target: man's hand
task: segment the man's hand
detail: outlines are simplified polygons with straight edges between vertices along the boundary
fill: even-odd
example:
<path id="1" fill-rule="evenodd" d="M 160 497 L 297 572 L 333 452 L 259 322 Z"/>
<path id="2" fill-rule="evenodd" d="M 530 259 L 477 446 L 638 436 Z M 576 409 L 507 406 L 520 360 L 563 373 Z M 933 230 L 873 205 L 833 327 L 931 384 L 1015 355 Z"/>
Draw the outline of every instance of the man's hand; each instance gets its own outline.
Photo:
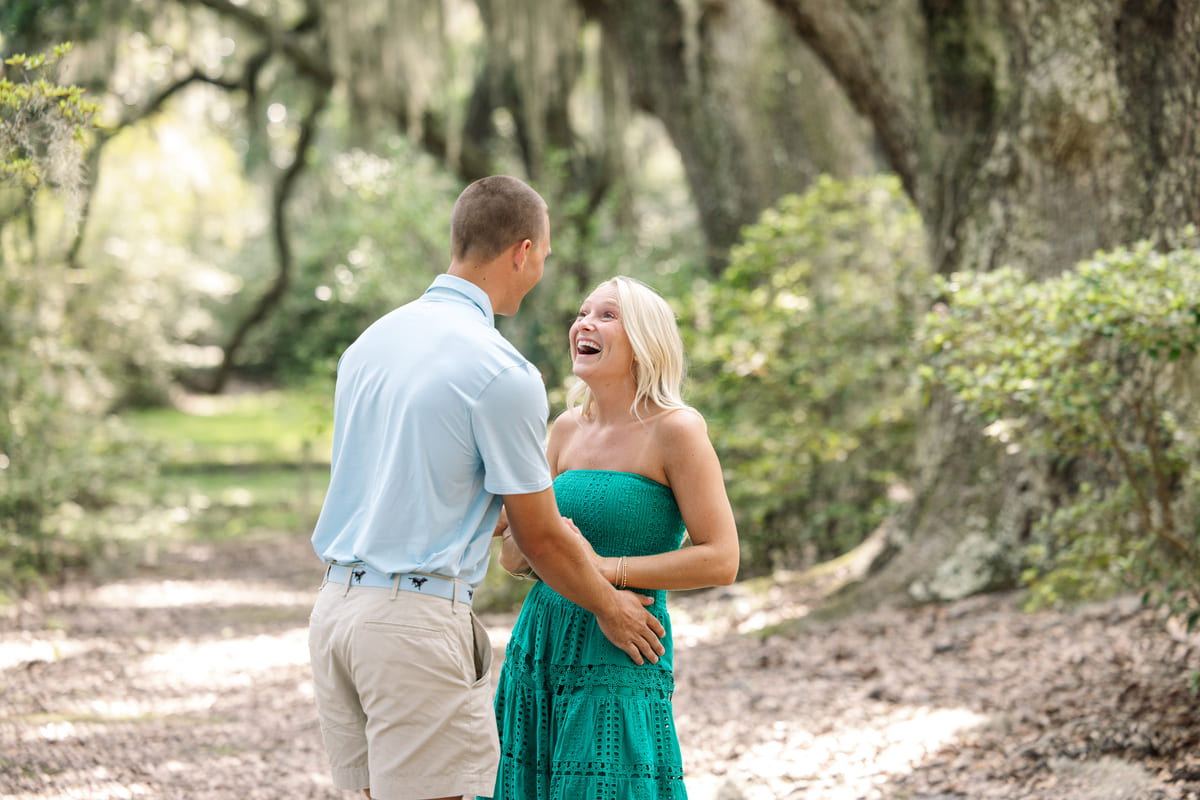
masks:
<path id="1" fill-rule="evenodd" d="M 653 604 L 652 597 L 629 591 L 616 591 L 617 603 L 613 612 L 603 617 L 597 614 L 597 619 L 601 632 L 617 647 L 625 652 L 635 664 L 640 665 L 646 660 L 656 664 L 665 649 L 660 639 L 666 634 L 665 627 L 644 607 Z"/>

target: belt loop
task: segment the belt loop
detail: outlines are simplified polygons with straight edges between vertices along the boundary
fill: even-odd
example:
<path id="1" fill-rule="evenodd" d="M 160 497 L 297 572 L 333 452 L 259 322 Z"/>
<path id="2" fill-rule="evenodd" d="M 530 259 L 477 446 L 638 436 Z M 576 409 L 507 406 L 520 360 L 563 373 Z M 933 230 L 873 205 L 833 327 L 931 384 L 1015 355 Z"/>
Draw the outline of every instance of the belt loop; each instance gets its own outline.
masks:
<path id="1" fill-rule="evenodd" d="M 332 563 L 328 564 L 321 583 L 320 588 L 322 589 L 329 581 L 329 575 L 332 565 Z"/>
<path id="2" fill-rule="evenodd" d="M 458 597 L 459 585 L 459 581 L 452 579 L 453 590 L 452 599 L 452 613 L 457 614 Z"/>
<path id="3" fill-rule="evenodd" d="M 353 574 L 353 567 L 348 565 L 347 570 L 346 582 L 343 596 L 347 596 L 350 587 Z"/>
<path id="4" fill-rule="evenodd" d="M 399 585 L 402 575 L 401 573 L 396 573 L 393 580 L 392 594 L 390 599 L 394 601 L 397 597 L 399 588 Z"/>

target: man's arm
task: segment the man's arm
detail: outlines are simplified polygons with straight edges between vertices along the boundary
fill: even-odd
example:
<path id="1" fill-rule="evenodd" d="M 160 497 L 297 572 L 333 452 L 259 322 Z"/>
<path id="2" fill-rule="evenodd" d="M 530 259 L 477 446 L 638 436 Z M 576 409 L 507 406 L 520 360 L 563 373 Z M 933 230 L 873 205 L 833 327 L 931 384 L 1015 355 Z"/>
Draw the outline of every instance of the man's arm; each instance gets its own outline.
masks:
<path id="1" fill-rule="evenodd" d="M 537 493 L 504 495 L 504 502 L 513 539 L 538 576 L 566 598 L 595 614 L 603 634 L 640 666 L 646 659 L 655 664 L 665 651 L 660 639 L 666 634 L 663 626 L 645 607 L 653 602 L 652 598 L 637 593 L 617 590 L 598 572 L 577 533 L 573 532 L 559 515 L 552 487 Z"/>

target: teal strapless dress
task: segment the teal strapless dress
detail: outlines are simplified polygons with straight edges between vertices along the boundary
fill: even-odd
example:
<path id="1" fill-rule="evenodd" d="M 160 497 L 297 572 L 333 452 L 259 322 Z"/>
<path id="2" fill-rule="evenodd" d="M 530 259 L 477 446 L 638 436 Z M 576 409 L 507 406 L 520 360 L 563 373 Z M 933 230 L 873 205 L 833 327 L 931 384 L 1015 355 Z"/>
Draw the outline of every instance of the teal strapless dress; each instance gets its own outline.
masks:
<path id="1" fill-rule="evenodd" d="M 665 652 L 657 664 L 636 665 L 604 637 L 593 614 L 562 597 L 541 581 L 528 594 L 506 650 L 495 703 L 501 746 L 501 758 L 494 797 L 498 800 L 687 800 L 671 701 L 674 686 L 671 628 L 663 591 L 642 591 L 656 599 L 648 608 L 666 627 Z M 572 519 L 600 556 L 651 555 L 679 548 L 685 527 L 671 488 L 627 471 L 570 470 L 559 475 L 553 483 L 561 515 Z"/>

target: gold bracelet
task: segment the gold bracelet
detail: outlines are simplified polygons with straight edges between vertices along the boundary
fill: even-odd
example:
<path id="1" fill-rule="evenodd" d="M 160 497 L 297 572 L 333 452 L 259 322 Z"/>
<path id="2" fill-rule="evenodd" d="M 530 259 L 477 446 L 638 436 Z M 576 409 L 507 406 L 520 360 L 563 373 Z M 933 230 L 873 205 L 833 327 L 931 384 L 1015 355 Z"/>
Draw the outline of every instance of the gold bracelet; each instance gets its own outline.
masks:
<path id="1" fill-rule="evenodd" d="M 512 577 L 520 580 L 524 580 L 530 577 L 533 573 L 533 568 L 531 564 L 526 571 L 520 572 L 514 572 L 505 568 L 505 571 Z"/>
<path id="2" fill-rule="evenodd" d="M 621 576 L 619 588 L 623 590 L 627 585 L 627 566 L 628 564 L 626 556 L 622 556 L 620 562 L 621 572 Z"/>

